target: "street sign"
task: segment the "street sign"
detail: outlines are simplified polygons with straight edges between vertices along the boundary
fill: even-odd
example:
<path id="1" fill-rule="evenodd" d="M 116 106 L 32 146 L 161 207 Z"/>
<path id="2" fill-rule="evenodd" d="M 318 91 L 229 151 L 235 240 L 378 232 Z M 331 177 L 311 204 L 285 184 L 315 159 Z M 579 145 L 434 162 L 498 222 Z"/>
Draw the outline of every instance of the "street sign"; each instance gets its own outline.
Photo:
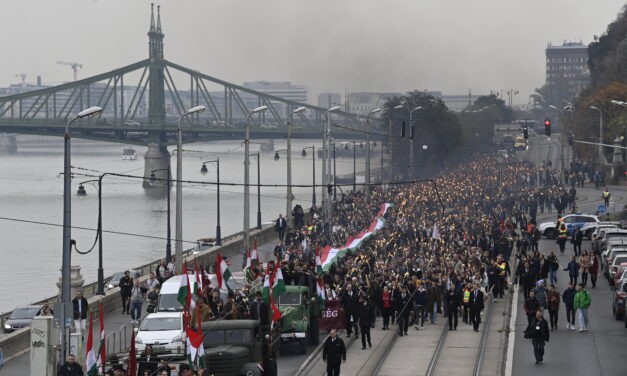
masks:
<path id="1" fill-rule="evenodd" d="M 598 209 L 596 210 L 601 214 L 602 214 L 606 213 L 607 209 L 605 205 L 599 205 Z"/>

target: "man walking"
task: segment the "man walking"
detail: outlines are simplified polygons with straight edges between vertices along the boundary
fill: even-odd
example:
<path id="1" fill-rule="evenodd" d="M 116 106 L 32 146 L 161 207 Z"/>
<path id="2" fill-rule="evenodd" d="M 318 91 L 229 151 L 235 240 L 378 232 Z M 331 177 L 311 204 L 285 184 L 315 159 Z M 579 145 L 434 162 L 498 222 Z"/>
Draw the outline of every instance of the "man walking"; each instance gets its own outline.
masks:
<path id="1" fill-rule="evenodd" d="M 578 317 L 579 327 L 579 332 L 585 331 L 589 331 L 588 309 L 591 303 L 591 296 L 582 283 L 577 285 L 577 292 L 575 295 L 573 307 L 577 313 Z"/>
<path id="2" fill-rule="evenodd" d="M 131 317 L 133 324 L 139 324 L 140 319 L 141 315 L 142 304 L 145 297 L 144 287 L 140 286 L 140 280 L 134 280 L 134 285 L 131 291 L 130 299 Z"/>
<path id="3" fill-rule="evenodd" d="M 356 292 L 352 290 L 352 285 L 348 284 L 344 293 L 341 299 L 341 305 L 345 312 L 346 318 L 346 325 L 347 337 L 350 337 L 354 327 L 356 338 L 359 338 L 358 319 L 357 313 L 358 309 L 358 304 L 359 300 Z"/>
<path id="4" fill-rule="evenodd" d="M 285 237 L 285 233 L 287 229 L 287 221 L 283 218 L 282 214 L 279 214 L 279 216 L 275 223 L 275 231 L 278 232 L 279 238 L 280 241 L 283 242 Z"/>
<path id="5" fill-rule="evenodd" d="M 57 374 L 59 376 L 83 376 L 84 374 L 81 365 L 77 363 L 74 355 L 70 354 L 67 359 L 66 363 L 60 366 L 59 366 Z"/>
<path id="6" fill-rule="evenodd" d="M 129 299 L 133 285 L 133 280 L 130 276 L 130 271 L 126 270 L 123 277 L 120 280 L 119 284 L 122 301 L 122 310 L 123 308 L 122 314 L 130 314 L 130 308 Z"/>
<path id="7" fill-rule="evenodd" d="M 337 336 L 336 329 L 332 329 L 329 336 L 325 342 L 323 348 L 323 360 L 327 365 L 327 376 L 339 376 L 341 363 L 346 361 L 346 349 L 343 340 Z"/>
<path id="8" fill-rule="evenodd" d="M 83 297 L 83 293 L 79 289 L 76 293 L 76 297 L 72 300 L 73 308 L 73 315 L 75 326 L 75 331 L 81 334 L 86 330 L 86 320 L 88 308 L 88 304 L 87 299 Z"/>
<path id="9" fill-rule="evenodd" d="M 543 317 L 542 311 L 537 311 L 535 319 L 533 325 L 527 329 L 531 331 L 532 338 L 531 336 L 535 356 L 536 360 L 536 364 L 542 363 L 543 361 L 545 342 L 549 342 L 549 335 L 550 335 L 547 322 Z"/>
<path id="10" fill-rule="evenodd" d="M 405 286 L 401 287 L 401 292 L 398 296 L 395 302 L 395 311 L 398 324 L 399 328 L 399 334 L 401 337 L 408 334 L 408 330 L 410 309 L 409 305 L 410 297 Z"/>
<path id="11" fill-rule="evenodd" d="M 470 295 L 469 304 L 470 317 L 470 321 L 473 325 L 473 331 L 478 332 L 479 325 L 481 321 L 481 312 L 484 308 L 484 294 L 479 289 L 479 284 L 475 282 L 474 288 Z"/>
<path id="12" fill-rule="evenodd" d="M 359 310 L 358 308 L 359 325 L 361 332 L 362 350 L 366 349 L 366 341 L 369 347 L 372 347 L 371 343 L 370 328 L 375 326 L 374 325 L 376 317 L 373 305 L 368 302 L 366 296 L 362 295 L 359 300 L 360 301 Z"/>
<path id="13" fill-rule="evenodd" d="M 567 329 L 575 330 L 575 316 L 574 301 L 576 293 L 573 283 L 569 281 L 568 288 L 562 293 L 562 300 L 564 303 L 566 310 L 567 325 Z"/>

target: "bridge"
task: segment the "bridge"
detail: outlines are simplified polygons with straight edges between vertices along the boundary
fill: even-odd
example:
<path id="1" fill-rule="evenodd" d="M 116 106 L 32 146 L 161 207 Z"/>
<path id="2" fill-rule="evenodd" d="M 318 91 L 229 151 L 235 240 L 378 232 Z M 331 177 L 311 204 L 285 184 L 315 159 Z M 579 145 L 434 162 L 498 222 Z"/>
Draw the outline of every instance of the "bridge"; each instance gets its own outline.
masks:
<path id="1" fill-rule="evenodd" d="M 298 124 L 293 126 L 293 137 L 320 138 L 321 127 L 327 109 L 294 101 L 231 83 L 174 63 L 164 58 L 163 39 L 159 5 L 155 22 L 154 4 L 152 5 L 149 36 L 149 58 L 99 75 L 55 86 L 8 96 L 0 97 L 0 133 L 63 136 L 66 122 L 76 113 L 87 107 L 98 106 L 103 108 L 103 113 L 91 119 L 84 119 L 70 130 L 72 137 L 137 145 L 156 144 L 163 151 L 167 145 L 176 144 L 177 122 L 179 115 L 194 106 L 203 105 L 208 109 L 205 113 L 188 116 L 183 126 L 183 143 L 244 138 L 245 118 L 255 106 L 268 105 L 268 111 L 251 117 L 251 138 L 270 139 L 285 137 L 288 115 L 296 108 L 304 106 L 308 111 L 298 114 Z M 352 139 L 363 139 L 365 134 L 350 131 L 346 128 L 361 128 L 361 116 L 337 110 L 338 117 L 343 117 L 343 128 L 334 129 L 335 136 Z M 182 90 L 176 85 L 185 82 L 186 90 Z"/>

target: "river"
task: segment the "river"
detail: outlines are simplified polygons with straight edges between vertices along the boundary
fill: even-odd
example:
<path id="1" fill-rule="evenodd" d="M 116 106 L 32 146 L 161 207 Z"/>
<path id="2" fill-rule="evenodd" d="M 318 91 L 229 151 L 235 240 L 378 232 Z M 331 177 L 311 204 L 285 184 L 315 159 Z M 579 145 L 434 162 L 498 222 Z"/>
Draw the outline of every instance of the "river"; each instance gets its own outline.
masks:
<path id="1" fill-rule="evenodd" d="M 63 138 L 27 136 L 18 136 L 18 153 L 0 155 L 0 217 L 49 223 L 60 225 L 63 220 L 63 144 Z M 105 233 L 103 237 L 103 260 L 105 276 L 164 257 L 166 229 L 167 212 L 165 198 L 152 198 L 145 194 L 140 180 L 107 176 L 103 179 L 103 229 L 156 237 L 152 238 Z M 34 224 L 0 219 L 0 313 L 59 293 L 56 284 L 60 276 L 62 252 L 62 228 L 40 224 Z M 238 141 L 221 141 L 184 145 L 183 171 L 183 180 L 215 181 L 215 165 L 208 164 L 208 175 L 202 176 L 199 171 L 202 161 L 220 157 L 221 182 L 243 183 L 243 144 Z M 136 175 L 143 175 L 145 147 L 136 147 L 138 159 L 134 161 L 122 161 L 122 149 L 127 145 L 72 139 L 72 166 L 106 172 L 126 173 Z M 216 216 L 216 189 L 215 185 L 185 184 L 183 188 L 183 239 L 190 242 L 183 248 L 189 248 L 198 238 L 215 236 Z M 86 184 L 87 197 L 79 197 L 75 195 L 79 182 L 91 178 L 76 176 L 72 184 L 72 225 L 96 229 L 98 203 L 96 185 Z M 223 236 L 242 231 L 243 187 L 221 187 L 221 223 Z M 293 184 L 312 184 L 312 163 L 310 149 L 306 158 L 301 157 L 302 148 L 314 144 L 319 147 L 321 142 L 310 140 L 293 140 Z M 261 152 L 261 184 L 286 184 L 286 162 L 285 153 L 275 162 L 273 152 Z M 285 187 L 261 189 L 262 222 L 269 222 L 285 211 Z M 72 252 L 72 265 L 81 265 L 81 273 L 86 283 L 96 281 L 98 254 L 96 249 L 85 255 Z M 72 236 L 80 250 L 89 249 L 95 240 L 95 231 L 73 229 Z M 312 188 L 294 188 L 295 204 L 300 203 L 306 210 L 311 204 Z M 353 166 L 352 158 L 337 158 L 337 174 L 352 174 Z M 251 187 L 251 229 L 256 225 L 257 200 L 256 187 Z M 257 183 L 256 158 L 251 158 L 251 184 Z M 321 183 L 321 160 L 316 159 L 316 182 Z M 172 237 L 174 232 L 175 189 L 172 189 Z M 275 149 L 283 149 L 287 146 L 284 140 L 275 142 Z M 357 171 L 364 171 L 364 160 L 357 159 Z M 252 144 L 250 152 L 257 152 L 260 146 Z M 176 159 L 172 158 L 173 174 L 176 174 Z M 318 188 L 317 199 L 319 204 L 322 196 Z M 373 158 L 373 169 L 379 163 Z"/>

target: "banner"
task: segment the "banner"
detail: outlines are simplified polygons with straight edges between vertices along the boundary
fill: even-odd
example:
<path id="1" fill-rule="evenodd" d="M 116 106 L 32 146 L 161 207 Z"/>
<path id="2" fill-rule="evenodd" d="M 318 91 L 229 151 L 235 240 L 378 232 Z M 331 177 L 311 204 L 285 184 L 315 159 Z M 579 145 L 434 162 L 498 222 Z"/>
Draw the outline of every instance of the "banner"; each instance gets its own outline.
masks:
<path id="1" fill-rule="evenodd" d="M 321 251 L 320 258 L 323 271 L 328 271 L 330 267 L 340 259 L 343 258 L 348 250 L 354 250 L 358 248 L 363 244 L 364 240 L 373 235 L 382 228 L 385 222 L 384 216 L 388 209 L 393 205 L 390 203 L 385 203 L 380 205 L 380 209 L 377 215 L 369 227 L 369 228 L 357 235 L 348 239 L 344 247 L 340 248 L 333 248 L 329 246 L 326 247 Z"/>
<path id="2" fill-rule="evenodd" d="M 327 300 L 325 303 L 325 308 L 321 311 L 321 316 L 318 320 L 319 328 L 322 331 L 329 331 L 332 329 L 345 329 L 346 325 L 345 320 L 345 312 L 340 308 L 340 304 L 339 300 Z"/>

